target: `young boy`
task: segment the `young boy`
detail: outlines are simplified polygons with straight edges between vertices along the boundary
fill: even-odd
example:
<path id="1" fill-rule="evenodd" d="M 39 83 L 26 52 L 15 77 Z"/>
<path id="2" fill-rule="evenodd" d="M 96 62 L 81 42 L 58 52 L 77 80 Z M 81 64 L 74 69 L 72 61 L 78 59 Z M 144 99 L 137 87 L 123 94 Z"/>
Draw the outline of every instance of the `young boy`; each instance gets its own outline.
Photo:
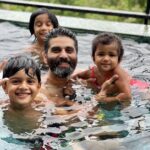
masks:
<path id="1" fill-rule="evenodd" d="M 6 94 L 8 94 L 9 99 L 8 103 L 9 102 L 4 111 L 4 117 L 3 115 L 4 123 L 9 129 L 15 133 L 19 133 L 32 132 L 32 130 L 40 126 L 40 122 L 38 122 L 39 118 L 42 116 L 42 112 L 36 111 L 31 105 L 36 96 L 40 89 L 41 85 L 41 73 L 38 65 L 32 58 L 25 56 L 14 56 L 9 59 L 5 65 L 1 64 L 0 68 L 2 69 L 3 67 L 3 79 L 1 80 L 1 84 Z"/>
<path id="2" fill-rule="evenodd" d="M 18 109 L 24 109 L 29 106 L 36 96 L 41 86 L 41 75 L 39 67 L 31 58 L 24 56 L 18 56 L 14 57 L 11 57 L 8 61 L 3 70 L 3 79 L 7 79 L 8 80 L 4 82 L 3 81 L 2 86 L 6 94 L 8 94 L 11 108 Z"/>

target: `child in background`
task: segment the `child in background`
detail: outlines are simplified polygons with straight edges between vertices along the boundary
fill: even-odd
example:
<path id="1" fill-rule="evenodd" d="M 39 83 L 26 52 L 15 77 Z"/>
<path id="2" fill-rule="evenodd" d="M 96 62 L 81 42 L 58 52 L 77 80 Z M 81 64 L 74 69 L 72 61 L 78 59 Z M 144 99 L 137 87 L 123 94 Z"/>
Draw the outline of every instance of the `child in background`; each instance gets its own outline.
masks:
<path id="1" fill-rule="evenodd" d="M 120 67 L 120 63 L 122 59 L 124 51 L 122 44 L 122 43 L 119 37 L 111 33 L 102 33 L 97 36 L 93 41 L 92 46 L 92 58 L 95 64 L 95 66 L 89 68 L 89 69 L 79 73 L 73 75 L 73 78 L 79 78 L 87 80 L 87 86 L 92 88 L 97 94 L 95 97 L 97 101 L 102 102 L 122 101 L 129 100 L 131 99 L 130 80 L 129 76 L 124 69 Z M 101 87 L 103 83 L 115 75 L 119 76 L 118 77 L 118 79 L 113 83 L 115 84 L 110 85 L 108 90 L 104 94 L 101 90 L 102 87 Z"/>
<path id="2" fill-rule="evenodd" d="M 30 47 L 27 48 L 27 51 L 32 52 L 30 53 L 34 56 L 38 56 L 38 59 L 39 63 L 43 65 L 43 67 L 47 65 L 46 64 L 43 59 L 44 45 L 45 36 L 46 36 L 48 32 L 49 32 L 54 28 L 58 28 L 59 26 L 58 20 L 57 20 L 56 16 L 48 11 L 48 9 L 44 8 L 40 8 L 31 14 L 29 24 L 29 28 L 31 35 L 34 35 L 35 37 L 35 39 L 33 43 Z"/>

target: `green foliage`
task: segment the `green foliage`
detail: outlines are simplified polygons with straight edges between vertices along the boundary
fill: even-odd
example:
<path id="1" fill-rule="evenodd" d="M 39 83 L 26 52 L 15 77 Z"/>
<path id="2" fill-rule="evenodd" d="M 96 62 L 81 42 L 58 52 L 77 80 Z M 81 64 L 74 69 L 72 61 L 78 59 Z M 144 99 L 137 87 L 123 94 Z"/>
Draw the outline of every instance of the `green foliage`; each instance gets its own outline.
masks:
<path id="1" fill-rule="evenodd" d="M 31 1 L 41 2 L 58 4 L 71 5 L 86 7 L 91 7 L 96 8 L 118 10 L 130 11 L 139 12 L 144 12 L 146 8 L 146 6 L 147 0 L 104 0 L 83 0 L 33 0 Z M 75 12 L 67 11 L 55 10 L 53 10 L 51 11 L 57 15 L 71 16 L 85 18 L 99 19 L 106 20 L 116 21 L 135 22 L 141 23 L 144 21 L 140 19 L 130 18 L 120 17 L 103 15 L 99 14 L 92 14 Z M 13 5 L 0 4 L 0 8 L 15 10 L 26 11 L 33 11 L 37 8 L 29 7 L 25 7 L 21 6 Z"/>

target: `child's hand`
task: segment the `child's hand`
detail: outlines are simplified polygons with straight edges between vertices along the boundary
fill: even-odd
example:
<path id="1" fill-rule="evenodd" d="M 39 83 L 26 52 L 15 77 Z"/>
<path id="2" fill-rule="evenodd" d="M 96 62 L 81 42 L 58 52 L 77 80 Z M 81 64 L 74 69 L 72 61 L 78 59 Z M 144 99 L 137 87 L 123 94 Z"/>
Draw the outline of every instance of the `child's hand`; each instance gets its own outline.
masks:
<path id="1" fill-rule="evenodd" d="M 7 60 L 4 60 L 4 61 L 0 63 L 0 73 L 2 71 L 7 62 Z"/>
<path id="2" fill-rule="evenodd" d="M 117 79 L 118 81 L 119 76 L 117 75 L 115 75 L 108 80 L 104 82 L 101 88 L 101 90 L 96 96 L 95 94 L 95 99 L 99 102 L 105 102 L 105 100 L 107 96 L 107 92 L 111 85 L 115 83 L 116 81 Z"/>
<path id="3" fill-rule="evenodd" d="M 0 79 L 0 86 L 5 83 L 5 82 L 9 80 L 8 78 L 3 78 L 5 79 Z"/>
<path id="4" fill-rule="evenodd" d="M 68 97 L 69 100 L 70 98 L 70 100 L 75 98 L 76 96 L 75 90 L 72 88 L 72 82 L 73 81 L 69 80 L 65 87 L 63 89 L 63 93 L 64 97 Z"/>
<path id="5" fill-rule="evenodd" d="M 95 100 L 99 102 L 105 102 L 106 95 L 98 94 L 96 95 L 95 96 Z"/>
<path id="6" fill-rule="evenodd" d="M 2 71 L 7 62 L 7 61 L 4 60 L 4 61 L 0 63 L 0 73 Z M 1 85 L 10 79 L 6 78 L 3 78 L 5 79 L 0 79 L 0 85 Z"/>
<path id="7" fill-rule="evenodd" d="M 117 75 L 112 76 L 109 80 L 108 80 L 103 83 L 101 87 L 101 90 L 99 94 L 102 92 L 104 93 L 108 93 L 107 92 L 111 85 L 116 84 L 114 83 L 118 80 L 119 76 Z"/>

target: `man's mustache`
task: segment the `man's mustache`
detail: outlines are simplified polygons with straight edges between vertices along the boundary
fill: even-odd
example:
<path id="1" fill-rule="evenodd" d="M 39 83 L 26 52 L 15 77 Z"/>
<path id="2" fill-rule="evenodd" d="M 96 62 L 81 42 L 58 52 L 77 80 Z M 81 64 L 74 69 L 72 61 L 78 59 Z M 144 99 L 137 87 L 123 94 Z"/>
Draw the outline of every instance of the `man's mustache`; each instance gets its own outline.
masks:
<path id="1" fill-rule="evenodd" d="M 56 66 L 57 66 L 63 63 L 69 63 L 67 64 L 72 65 L 71 61 L 70 61 L 66 59 L 61 58 L 55 61 L 57 62 L 55 62 Z"/>

